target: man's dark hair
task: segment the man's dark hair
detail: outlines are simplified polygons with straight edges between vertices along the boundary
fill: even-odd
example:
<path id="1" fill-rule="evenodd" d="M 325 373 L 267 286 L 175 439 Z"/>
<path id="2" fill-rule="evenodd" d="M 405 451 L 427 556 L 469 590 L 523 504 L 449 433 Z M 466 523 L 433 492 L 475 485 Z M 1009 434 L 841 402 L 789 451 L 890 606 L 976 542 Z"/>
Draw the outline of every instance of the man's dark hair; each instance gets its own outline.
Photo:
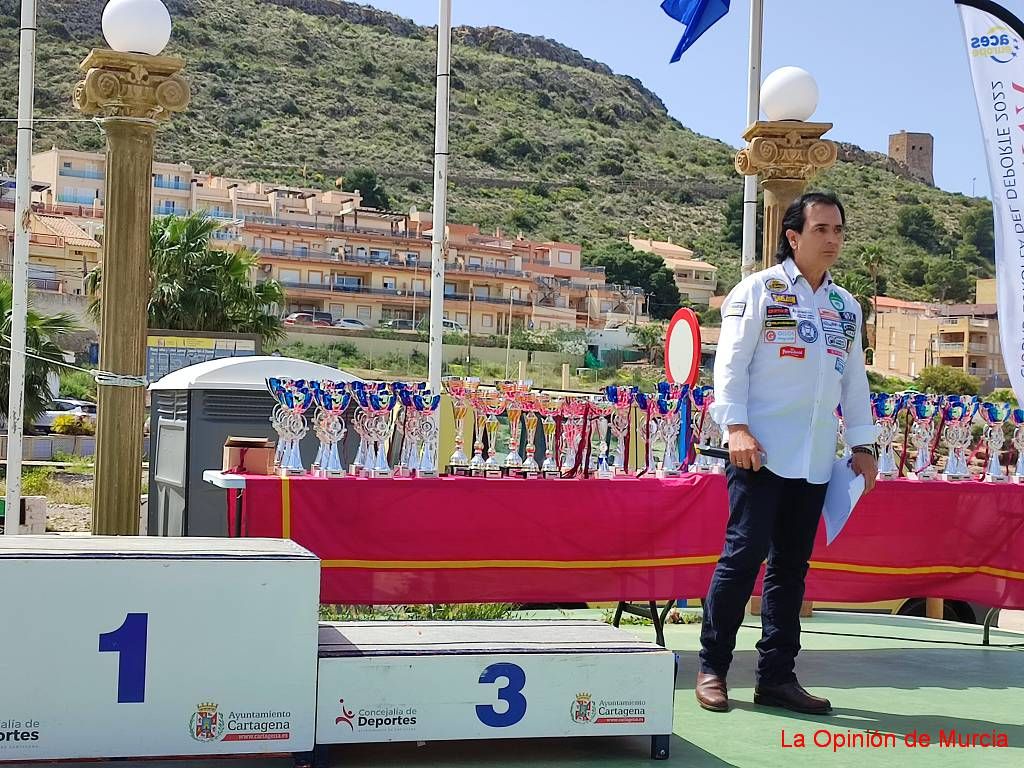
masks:
<path id="1" fill-rule="evenodd" d="M 842 222 L 845 226 L 845 209 L 838 196 L 830 192 L 811 192 L 804 194 L 790 205 L 785 214 L 782 224 L 778 248 L 775 258 L 777 263 L 782 263 L 787 259 L 793 258 L 794 254 L 790 242 L 786 235 L 788 230 L 794 230 L 802 233 L 805 224 L 807 207 L 817 204 L 834 206 L 839 210 Z"/>

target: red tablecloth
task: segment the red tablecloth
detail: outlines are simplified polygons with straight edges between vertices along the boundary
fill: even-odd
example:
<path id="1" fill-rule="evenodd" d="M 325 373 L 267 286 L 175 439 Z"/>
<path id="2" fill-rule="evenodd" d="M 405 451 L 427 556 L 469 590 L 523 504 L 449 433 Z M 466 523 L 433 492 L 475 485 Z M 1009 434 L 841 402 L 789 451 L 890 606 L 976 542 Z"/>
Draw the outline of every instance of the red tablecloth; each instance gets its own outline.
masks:
<path id="1" fill-rule="evenodd" d="M 290 537 L 322 558 L 321 599 L 323 603 L 373 604 L 505 601 L 519 603 L 670 599 L 704 597 L 721 548 L 728 509 L 723 476 L 684 476 L 676 479 L 550 480 L 292 478 L 248 476 L 244 495 L 243 536 Z M 883 482 L 859 504 L 843 532 L 831 546 L 825 546 L 823 523 L 819 528 L 805 595 L 810 600 L 867 602 L 916 596 L 943 597 L 1024 610 L 1024 486 L 896 480 Z"/>

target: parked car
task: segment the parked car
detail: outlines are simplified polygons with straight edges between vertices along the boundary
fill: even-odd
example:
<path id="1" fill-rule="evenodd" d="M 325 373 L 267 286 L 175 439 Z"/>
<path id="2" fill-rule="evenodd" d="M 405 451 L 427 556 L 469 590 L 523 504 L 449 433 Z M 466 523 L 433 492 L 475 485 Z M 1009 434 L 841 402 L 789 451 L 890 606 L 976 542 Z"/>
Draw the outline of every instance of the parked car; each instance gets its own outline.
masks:
<path id="1" fill-rule="evenodd" d="M 78 417 L 96 424 L 96 408 L 95 404 L 77 400 L 64 398 L 58 398 L 51 401 L 48 408 L 37 417 L 31 426 L 33 430 L 44 434 L 50 432 L 57 417 L 67 415 Z"/>
<path id="2" fill-rule="evenodd" d="M 321 312 L 295 312 L 288 315 L 283 322 L 286 325 L 298 325 L 328 327 L 332 325 L 332 315 L 327 312 Z"/>
<path id="3" fill-rule="evenodd" d="M 380 327 L 383 328 L 400 331 L 411 331 L 415 330 L 412 320 L 406 319 L 399 319 L 395 318 L 382 323 Z"/>
<path id="4" fill-rule="evenodd" d="M 444 318 L 442 321 L 443 333 L 449 333 L 466 334 L 467 332 L 466 328 L 458 322 Z M 424 318 L 418 325 L 418 330 L 429 330 L 429 318 Z"/>
<path id="5" fill-rule="evenodd" d="M 371 330 L 371 327 L 365 322 L 357 318 L 341 318 L 333 322 L 333 326 L 337 328 L 352 330 Z"/>

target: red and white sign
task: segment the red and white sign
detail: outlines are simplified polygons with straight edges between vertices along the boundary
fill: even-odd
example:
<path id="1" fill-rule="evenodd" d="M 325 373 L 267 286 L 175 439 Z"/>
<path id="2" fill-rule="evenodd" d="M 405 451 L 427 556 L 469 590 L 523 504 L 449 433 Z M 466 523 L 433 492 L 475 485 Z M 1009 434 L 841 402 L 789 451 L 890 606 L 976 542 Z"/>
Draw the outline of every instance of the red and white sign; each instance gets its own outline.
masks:
<path id="1" fill-rule="evenodd" d="M 672 383 L 695 385 L 698 376 L 701 354 L 701 340 L 698 317 L 691 309 L 683 308 L 676 312 L 670 322 L 666 335 L 664 354 L 667 379 Z"/>
<path id="2" fill-rule="evenodd" d="M 804 347 L 784 346 L 780 348 L 779 353 L 780 358 L 804 359 L 806 352 Z"/>

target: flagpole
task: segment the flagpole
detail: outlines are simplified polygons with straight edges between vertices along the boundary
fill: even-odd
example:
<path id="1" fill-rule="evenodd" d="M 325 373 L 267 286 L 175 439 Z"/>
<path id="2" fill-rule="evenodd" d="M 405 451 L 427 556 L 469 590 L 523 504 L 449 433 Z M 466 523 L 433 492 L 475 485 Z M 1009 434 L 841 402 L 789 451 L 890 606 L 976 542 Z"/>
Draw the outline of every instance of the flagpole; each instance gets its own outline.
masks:
<path id="1" fill-rule="evenodd" d="M 451 0 L 439 0 L 438 47 L 437 52 L 435 118 L 435 147 L 433 187 L 431 280 L 429 322 L 429 352 L 428 361 L 429 385 L 432 393 L 441 393 L 441 374 L 443 351 L 443 313 L 445 258 L 445 239 L 447 212 L 448 147 L 451 25 Z"/>
<path id="2" fill-rule="evenodd" d="M 763 18 L 763 0 L 751 0 L 748 81 L 748 92 L 746 129 L 758 120 L 760 112 L 759 108 L 762 58 Z M 757 175 L 749 175 L 744 177 L 744 190 L 741 271 L 741 277 L 747 277 L 756 270 Z M 764 254 L 766 258 L 771 254 Z"/>
<path id="3" fill-rule="evenodd" d="M 21 7 L 15 204 L 11 328 L 10 332 L 8 437 L 6 486 L 5 535 L 16 535 L 19 531 L 23 448 L 26 357 L 27 302 L 28 298 L 27 271 L 30 230 L 32 174 L 31 160 L 33 129 L 34 77 L 36 28 L 36 0 L 22 0 Z"/>

